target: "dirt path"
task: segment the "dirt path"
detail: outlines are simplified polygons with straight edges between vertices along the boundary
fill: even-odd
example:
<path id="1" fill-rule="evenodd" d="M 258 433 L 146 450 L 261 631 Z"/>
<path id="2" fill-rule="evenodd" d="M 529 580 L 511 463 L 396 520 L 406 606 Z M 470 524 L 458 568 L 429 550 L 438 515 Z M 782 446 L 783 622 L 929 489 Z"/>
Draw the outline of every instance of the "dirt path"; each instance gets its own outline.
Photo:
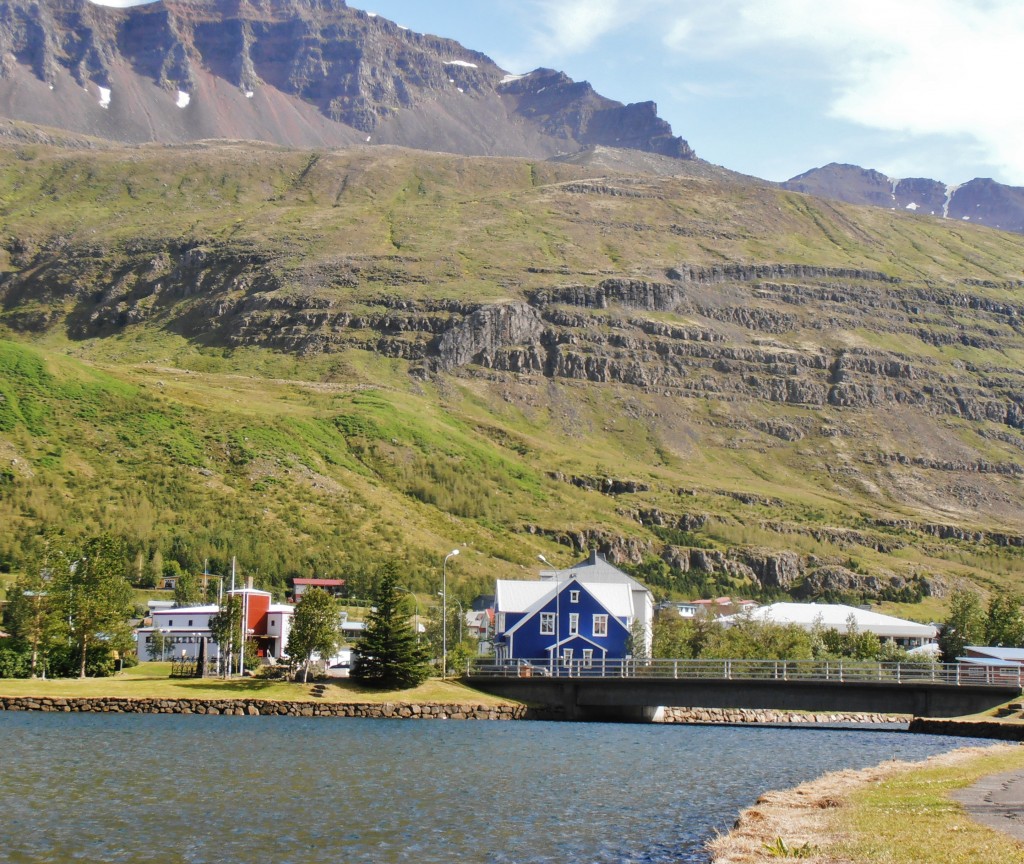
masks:
<path id="1" fill-rule="evenodd" d="M 761 796 L 754 806 L 742 812 L 733 830 L 708 844 L 715 864 L 756 864 L 760 862 L 777 862 L 780 858 L 797 857 L 811 864 L 849 864 L 847 859 L 838 858 L 818 848 L 833 846 L 835 840 L 841 840 L 833 828 L 830 811 L 844 805 L 850 794 L 866 786 L 885 781 L 897 774 L 926 765 L 953 766 L 980 755 L 993 752 L 991 747 L 971 747 L 932 757 L 924 763 L 892 761 L 861 770 L 847 770 L 831 773 L 790 790 L 768 792 Z M 991 778 L 960 794 L 981 790 L 983 783 L 994 782 L 991 805 L 985 800 L 990 788 L 979 792 L 978 798 L 991 812 L 1011 805 L 1000 802 L 1020 801 L 1024 793 L 1024 772 L 1011 772 L 1016 781 L 1003 788 L 1004 781 Z M 996 815 L 996 820 L 1012 821 L 1017 829 L 1024 829 L 1024 818 L 1012 820 Z M 807 854 L 800 854 L 806 845 Z M 1011 775 L 998 775 L 1005 779 Z"/>

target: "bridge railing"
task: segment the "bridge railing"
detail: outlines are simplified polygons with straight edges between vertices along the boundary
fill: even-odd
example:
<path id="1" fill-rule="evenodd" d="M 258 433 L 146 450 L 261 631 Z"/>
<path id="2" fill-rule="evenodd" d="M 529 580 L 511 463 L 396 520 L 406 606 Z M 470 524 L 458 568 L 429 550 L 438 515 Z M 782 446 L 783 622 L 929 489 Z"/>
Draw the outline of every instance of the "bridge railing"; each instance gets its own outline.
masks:
<path id="1" fill-rule="evenodd" d="M 654 659 L 574 659 L 570 661 L 538 658 L 497 663 L 484 659 L 472 660 L 467 668 L 467 677 L 525 678 L 530 677 L 585 678 L 610 678 L 813 681 L 839 683 L 886 682 L 900 684 L 982 685 L 1020 688 L 1024 682 L 1023 667 L 1018 665 L 1013 668 L 931 663 L 885 663 L 849 660 Z"/>

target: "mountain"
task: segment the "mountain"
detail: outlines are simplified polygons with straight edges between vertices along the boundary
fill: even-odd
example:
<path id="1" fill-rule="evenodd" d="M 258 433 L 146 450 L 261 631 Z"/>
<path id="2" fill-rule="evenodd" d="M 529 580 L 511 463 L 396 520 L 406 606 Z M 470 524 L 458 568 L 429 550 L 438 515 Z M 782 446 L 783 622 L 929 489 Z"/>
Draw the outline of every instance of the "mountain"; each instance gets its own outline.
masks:
<path id="1" fill-rule="evenodd" d="M 904 210 L 920 214 L 973 223 L 1024 234 L 1024 188 L 1007 186 L 988 179 L 977 178 L 961 185 L 950 185 L 924 178 L 897 179 L 888 177 L 877 171 L 844 164 L 833 163 L 804 173 L 781 184 L 786 189 L 848 202 Z"/>
<path id="2" fill-rule="evenodd" d="M 2 0 L 0 8 L 0 116 L 115 141 L 176 143 L 216 138 L 254 140 L 299 147 L 389 144 L 474 155 L 513 155 L 544 158 L 602 144 L 691 160 L 694 151 L 659 118 L 653 102 L 624 105 L 597 94 L 590 85 L 545 68 L 523 76 L 509 75 L 486 56 L 447 39 L 411 32 L 379 16 L 350 8 L 341 0 L 169 0 L 123 9 L 95 5 L 87 0 Z"/>
<path id="3" fill-rule="evenodd" d="M 392 147 L 305 150 L 236 142 L 119 147 L 14 124 L 0 152 L 0 569 L 20 567 L 43 525 L 74 532 L 112 530 L 128 538 L 140 573 L 159 559 L 223 567 L 232 553 L 273 585 L 290 575 L 337 575 L 359 587 L 382 556 L 401 556 L 412 588 L 435 589 L 438 556 L 458 545 L 458 584 L 482 589 L 496 576 L 529 573 L 539 552 L 558 565 L 594 546 L 645 579 L 660 594 L 713 593 L 925 600 L 892 609 L 924 618 L 942 614 L 942 596 L 960 583 L 995 592 L 1022 585 L 1024 537 L 1024 237 L 979 226 L 809 197 L 686 160 L 678 173 L 661 173 L 664 157 L 643 153 L 652 171 L 635 171 L 630 152 L 599 148 L 563 161 L 433 154 Z"/>
<path id="4" fill-rule="evenodd" d="M 595 547 L 665 595 L 728 594 L 884 600 L 915 617 L 939 616 L 949 590 L 965 583 L 991 593 L 1024 586 L 1024 237 L 979 224 L 1013 208 L 1016 191 L 980 180 L 956 190 L 835 165 L 790 181 L 818 186 L 815 197 L 701 162 L 646 103 L 623 106 L 550 69 L 512 77 L 483 55 L 334 2 L 168 2 L 117 10 L 78 0 L 0 0 L 0 419 L 0 575 L 24 567 L 44 528 L 124 536 L 141 582 L 167 562 L 224 569 L 232 556 L 274 588 L 293 575 L 342 576 L 358 594 L 382 557 L 400 558 L 410 590 L 436 591 L 438 555 L 459 546 L 456 582 L 467 593 L 530 570 L 541 552 L 558 566 Z"/>

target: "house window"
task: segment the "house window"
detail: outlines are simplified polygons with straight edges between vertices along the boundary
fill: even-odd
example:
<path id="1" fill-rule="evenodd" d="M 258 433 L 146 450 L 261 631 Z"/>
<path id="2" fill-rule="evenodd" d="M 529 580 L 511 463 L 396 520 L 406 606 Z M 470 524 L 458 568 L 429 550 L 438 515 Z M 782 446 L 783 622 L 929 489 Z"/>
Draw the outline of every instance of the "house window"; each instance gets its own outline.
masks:
<path id="1" fill-rule="evenodd" d="M 571 613 L 569 616 L 569 635 L 577 635 L 579 631 L 579 613 Z"/>
<path id="2" fill-rule="evenodd" d="M 588 669 L 592 667 L 593 653 L 593 649 L 583 649 L 582 654 L 582 666 Z"/>
<path id="3" fill-rule="evenodd" d="M 580 593 L 578 590 L 570 591 L 570 602 L 575 604 L 579 602 L 579 597 Z"/>
<path id="4" fill-rule="evenodd" d="M 193 626 L 193 621 L 194 620 L 190 619 L 188 621 L 188 626 L 191 627 Z"/>
<path id="5" fill-rule="evenodd" d="M 607 637 L 608 618 L 607 614 L 595 614 L 593 617 L 593 636 L 598 637 Z"/>
<path id="6" fill-rule="evenodd" d="M 563 657 L 563 665 L 567 667 L 571 666 L 573 655 L 573 649 L 567 648 L 563 650 L 562 659 Z"/>
<path id="7" fill-rule="evenodd" d="M 542 612 L 540 616 L 540 635 L 555 635 L 556 617 L 554 612 Z"/>
<path id="8" fill-rule="evenodd" d="M 173 620 L 168 620 L 167 625 L 168 627 L 172 627 L 174 624 Z"/>

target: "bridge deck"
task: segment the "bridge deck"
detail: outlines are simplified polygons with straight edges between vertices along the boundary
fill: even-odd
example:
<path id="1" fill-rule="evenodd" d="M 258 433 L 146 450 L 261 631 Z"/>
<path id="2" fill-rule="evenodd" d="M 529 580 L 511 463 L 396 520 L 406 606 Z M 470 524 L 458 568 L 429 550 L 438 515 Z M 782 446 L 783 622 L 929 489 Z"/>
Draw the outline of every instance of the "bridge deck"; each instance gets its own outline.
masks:
<path id="1" fill-rule="evenodd" d="M 828 661 L 672 660 L 578 661 L 564 664 L 541 661 L 513 665 L 473 664 L 468 673 L 469 682 L 479 688 L 506 697 L 557 707 L 570 719 L 638 719 L 649 716 L 657 706 L 724 708 L 766 708 L 820 711 L 857 711 L 913 714 L 917 716 L 946 717 L 975 713 L 1021 696 L 1021 670 L 978 669 L 974 675 L 955 664 L 899 664 Z"/>

